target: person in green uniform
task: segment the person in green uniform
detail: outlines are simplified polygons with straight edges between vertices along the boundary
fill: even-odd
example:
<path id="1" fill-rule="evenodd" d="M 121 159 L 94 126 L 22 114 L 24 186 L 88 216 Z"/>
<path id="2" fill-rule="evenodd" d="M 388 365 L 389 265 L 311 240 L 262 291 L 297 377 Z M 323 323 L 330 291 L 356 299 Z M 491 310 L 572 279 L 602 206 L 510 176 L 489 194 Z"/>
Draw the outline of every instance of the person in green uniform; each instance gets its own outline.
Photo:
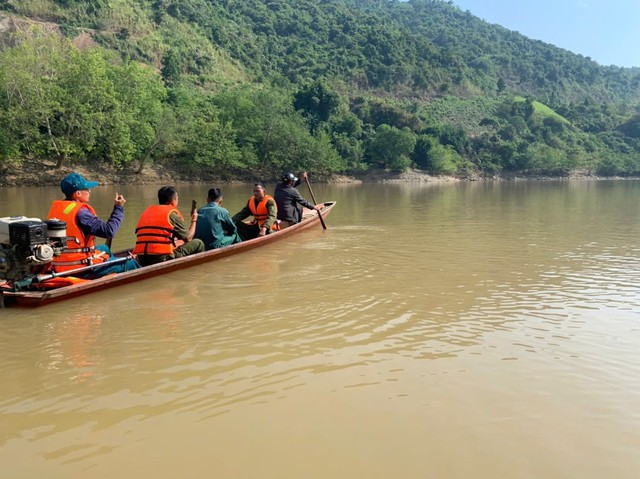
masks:
<path id="1" fill-rule="evenodd" d="M 220 188 L 212 188 L 208 190 L 207 204 L 197 210 L 198 214 L 195 233 L 194 237 L 203 241 L 206 249 L 209 250 L 219 248 L 241 242 L 236 226 L 227 210 L 221 206 L 223 199 L 223 194 Z"/>

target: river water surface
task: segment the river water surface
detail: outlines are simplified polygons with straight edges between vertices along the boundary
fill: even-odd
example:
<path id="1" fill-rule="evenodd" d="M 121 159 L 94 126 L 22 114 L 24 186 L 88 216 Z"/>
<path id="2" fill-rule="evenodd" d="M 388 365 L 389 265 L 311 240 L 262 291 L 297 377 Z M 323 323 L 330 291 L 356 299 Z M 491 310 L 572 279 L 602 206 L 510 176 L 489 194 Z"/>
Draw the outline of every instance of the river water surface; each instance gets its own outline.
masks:
<path id="1" fill-rule="evenodd" d="M 0 309 L 0 477 L 9 479 L 130 478 L 520 478 L 640 478 L 640 181 L 567 181 L 438 184 L 315 185 L 316 199 L 339 201 L 322 227 L 255 250 L 139 283 L 32 310 Z M 114 243 L 114 250 L 132 245 L 138 214 L 155 199 L 157 186 L 96 187 L 91 202 L 103 219 L 108 215 L 116 189 L 127 197 L 125 223 Z M 1 188 L 0 215 L 45 216 L 51 200 L 60 196 L 57 188 Z M 226 206 L 233 214 L 245 204 L 251 186 L 223 186 Z M 184 213 L 193 197 L 202 205 L 209 185 L 178 185 Z"/>

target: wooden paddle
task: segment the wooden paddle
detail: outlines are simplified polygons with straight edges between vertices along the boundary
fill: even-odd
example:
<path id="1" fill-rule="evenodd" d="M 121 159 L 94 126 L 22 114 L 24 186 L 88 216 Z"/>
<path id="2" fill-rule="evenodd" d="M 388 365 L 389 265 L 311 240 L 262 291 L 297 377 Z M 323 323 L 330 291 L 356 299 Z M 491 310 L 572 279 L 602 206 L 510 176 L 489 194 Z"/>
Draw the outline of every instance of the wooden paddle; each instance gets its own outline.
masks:
<path id="1" fill-rule="evenodd" d="M 307 176 L 306 178 L 305 176 L 305 181 L 309 189 L 310 194 L 314 203 L 314 205 L 318 204 L 314 195 L 309 181 Z M 321 211 L 318 211 L 318 215 L 323 229 L 327 229 L 327 227 L 322 216 Z"/>

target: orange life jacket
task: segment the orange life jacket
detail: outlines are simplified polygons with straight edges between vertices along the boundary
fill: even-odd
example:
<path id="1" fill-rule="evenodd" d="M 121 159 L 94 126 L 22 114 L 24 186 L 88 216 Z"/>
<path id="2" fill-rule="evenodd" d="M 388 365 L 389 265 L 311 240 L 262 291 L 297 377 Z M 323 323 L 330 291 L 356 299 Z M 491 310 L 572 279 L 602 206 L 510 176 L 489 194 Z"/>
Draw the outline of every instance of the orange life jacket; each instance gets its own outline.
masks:
<path id="1" fill-rule="evenodd" d="M 136 228 L 137 241 L 132 254 L 141 255 L 159 255 L 172 254 L 176 246 L 173 235 L 173 227 L 169 218 L 171 213 L 175 212 L 183 219 L 182 214 L 171 205 L 152 205 L 145 210 L 140 218 Z"/>
<path id="2" fill-rule="evenodd" d="M 272 196 L 266 194 L 264 197 L 256 207 L 255 201 L 255 197 L 252 196 L 249 200 L 247 205 L 251 212 L 254 218 L 253 224 L 257 223 L 260 228 L 262 227 L 266 220 L 268 216 L 267 201 L 270 200 L 276 203 Z M 279 228 L 277 222 L 273 222 L 275 223 L 271 226 L 271 230 L 278 230 Z"/>
<path id="3" fill-rule="evenodd" d="M 65 276 L 59 277 L 52 278 L 42 282 L 33 284 L 32 287 L 39 290 L 43 290 L 54 289 L 67 286 L 78 284 L 91 281 L 91 280 L 70 276 Z"/>
<path id="4" fill-rule="evenodd" d="M 67 240 L 67 249 L 58 256 L 54 256 L 52 267 L 55 272 L 61 272 L 79 268 L 89 265 L 105 262 L 109 257 L 105 253 L 96 249 L 95 236 L 91 235 L 86 236 L 77 225 L 76 218 L 79 211 L 83 208 L 88 209 L 92 214 L 96 214 L 94 209 L 88 204 L 75 201 L 65 200 L 57 200 L 53 202 L 48 215 L 49 220 L 55 218 L 66 222 Z"/>

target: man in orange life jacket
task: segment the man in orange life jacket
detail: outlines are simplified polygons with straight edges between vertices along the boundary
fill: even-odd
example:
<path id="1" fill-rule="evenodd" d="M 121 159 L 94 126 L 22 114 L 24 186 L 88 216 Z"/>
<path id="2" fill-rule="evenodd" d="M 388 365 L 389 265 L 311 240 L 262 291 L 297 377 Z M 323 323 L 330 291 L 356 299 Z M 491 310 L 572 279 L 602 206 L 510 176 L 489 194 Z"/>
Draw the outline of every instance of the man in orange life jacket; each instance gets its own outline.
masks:
<path id="1" fill-rule="evenodd" d="M 67 225 L 67 249 L 61 255 L 54 258 L 52 267 L 55 272 L 62 272 L 97 264 L 106 263 L 77 276 L 87 279 L 93 279 L 113 273 L 118 273 L 140 268 L 133 258 L 125 262 L 112 265 L 105 264 L 114 258 L 108 246 L 103 244 L 97 245 L 94 238 L 114 238 L 124 218 L 124 212 L 123 207 L 127 200 L 121 194 L 115 193 L 113 210 L 110 217 L 106 222 L 98 218 L 95 211 L 89 204 L 91 189 L 99 183 L 87 180 L 79 174 L 74 172 L 63 178 L 60 185 L 62 191 L 65 195 L 65 200 L 57 200 L 53 202 L 48 215 L 49 219 L 55 218 L 65 221 Z"/>
<path id="2" fill-rule="evenodd" d="M 152 205 L 143 212 L 136 228 L 137 241 L 133 252 L 142 266 L 152 265 L 172 259 L 197 253 L 205 250 L 204 243 L 199 239 L 193 239 L 198 215 L 197 211 L 192 212 L 190 226 L 186 226 L 184 218 L 177 208 L 179 200 L 177 190 L 172 186 L 164 186 L 158 190 L 158 205 Z"/>
<path id="3" fill-rule="evenodd" d="M 268 234 L 277 230 L 277 207 L 274 199 L 270 195 L 266 195 L 264 187 L 260 184 L 256 183 L 253 190 L 254 195 L 250 197 L 246 206 L 239 212 L 233 216 L 232 220 L 236 225 L 240 238 L 244 241 Z M 246 223 L 242 221 L 253 215 L 253 221 Z"/>

